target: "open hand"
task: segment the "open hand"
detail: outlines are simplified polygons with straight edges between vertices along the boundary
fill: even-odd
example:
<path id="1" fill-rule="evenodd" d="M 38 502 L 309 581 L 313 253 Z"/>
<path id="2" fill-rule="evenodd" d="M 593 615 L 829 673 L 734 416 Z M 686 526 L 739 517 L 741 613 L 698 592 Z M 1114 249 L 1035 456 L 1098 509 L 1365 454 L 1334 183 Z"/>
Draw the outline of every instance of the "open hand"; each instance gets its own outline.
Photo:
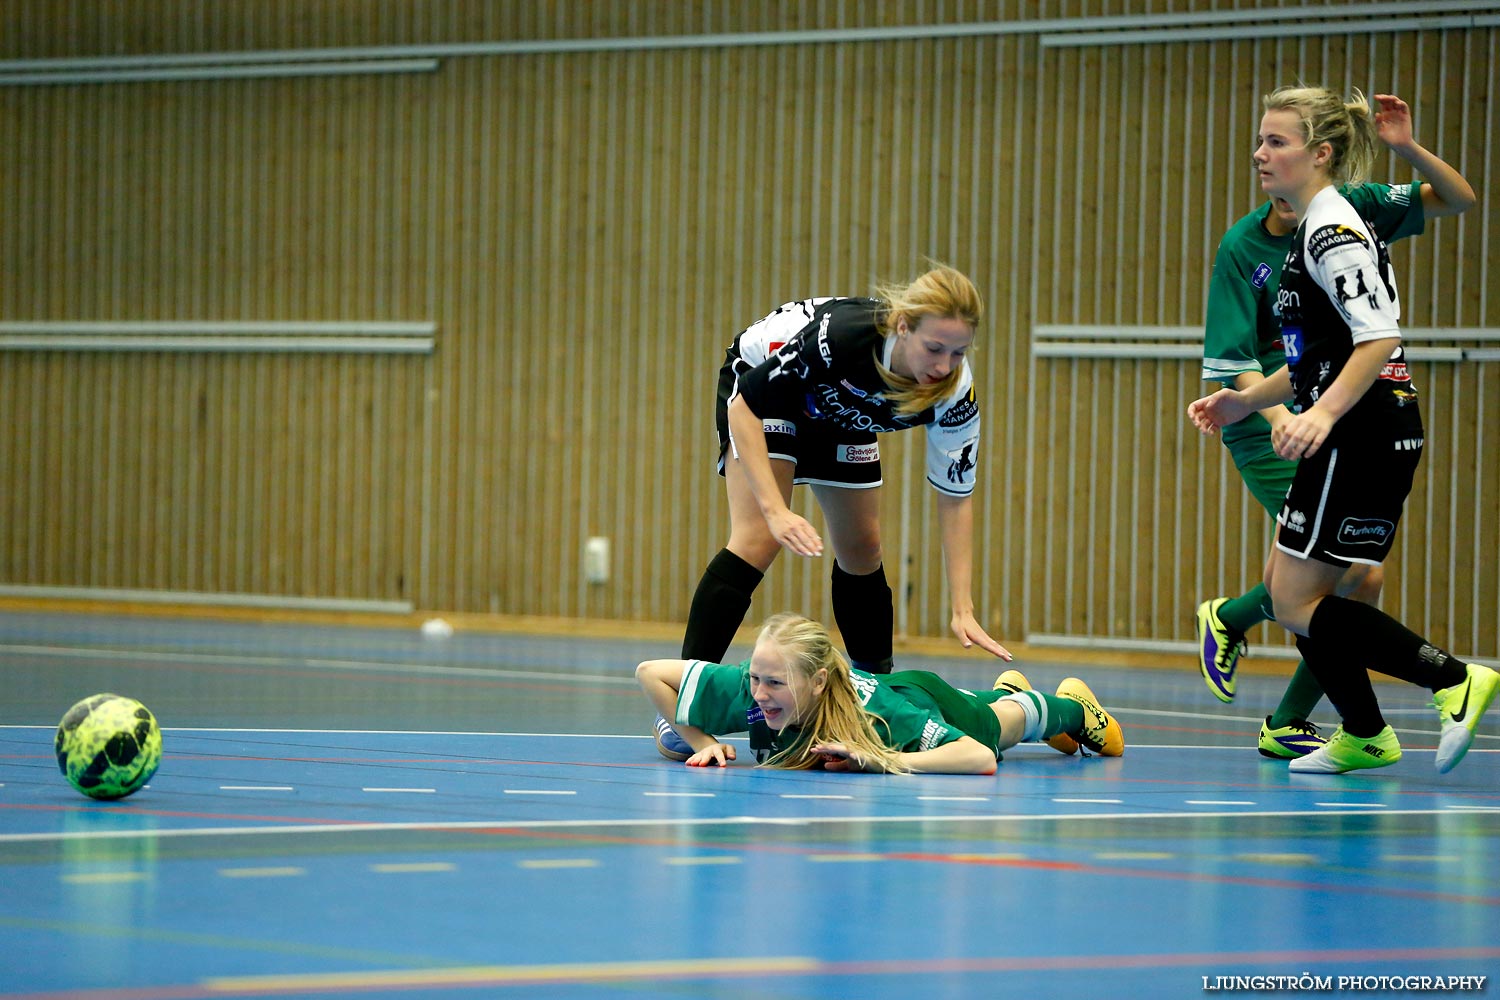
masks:
<path id="1" fill-rule="evenodd" d="M 695 753 L 684 762 L 690 767 L 726 766 L 728 762 L 736 759 L 736 751 L 734 747 L 726 744 L 716 743 Z"/>
<path id="2" fill-rule="evenodd" d="M 1010 661 L 1014 658 L 1006 648 L 990 636 L 979 624 L 972 613 L 955 613 L 949 625 L 965 649 L 976 646 L 1005 661 Z"/>
<path id="3" fill-rule="evenodd" d="M 864 771 L 865 761 L 861 756 L 842 743 L 830 742 L 818 742 L 811 747 L 811 751 L 822 759 L 825 771 Z"/>

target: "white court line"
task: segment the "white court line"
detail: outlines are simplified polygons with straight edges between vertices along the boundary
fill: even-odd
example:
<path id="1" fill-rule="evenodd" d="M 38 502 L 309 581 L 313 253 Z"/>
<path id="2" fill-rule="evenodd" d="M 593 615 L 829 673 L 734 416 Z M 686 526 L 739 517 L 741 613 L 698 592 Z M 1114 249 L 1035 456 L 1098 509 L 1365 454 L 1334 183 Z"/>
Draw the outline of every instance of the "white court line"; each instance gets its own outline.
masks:
<path id="1" fill-rule="evenodd" d="M 220 876 L 228 878 L 260 878 L 299 877 L 307 874 L 307 870 L 301 867 L 289 866 L 267 867 L 222 868 L 217 871 Z"/>
<path id="2" fill-rule="evenodd" d="M 285 825 L 281 826 L 122 830 L 0 834 L 0 843 L 188 837 L 278 835 L 416 831 L 423 832 L 480 829 L 556 829 L 681 828 L 695 826 L 777 826 L 878 824 L 1001 823 L 1073 822 L 1083 818 L 1093 821 L 1216 820 L 1226 818 L 1303 818 L 1363 814 L 1356 807 L 1345 813 L 1296 810 L 1102 812 L 1098 813 L 992 814 L 881 816 L 848 816 L 675 818 L 560 820 L 510 820 L 503 818 L 462 821 Z M 1440 809 L 1390 809 L 1385 815 L 1430 816 L 1464 813 L 1489 814 L 1500 810 L 1496 807 L 1469 807 L 1450 804 Z"/>
<path id="3" fill-rule="evenodd" d="M 491 737 L 586 740 L 654 740 L 653 734 L 551 733 L 500 731 L 389 730 L 353 729 L 303 729 L 211 727 L 163 727 L 162 731 L 181 733 L 352 735 L 472 736 Z M 1243 744 L 1133 744 L 1129 745 L 1132 754 L 1161 750 L 1224 751 L 1243 753 L 1247 747 Z M 43 730 L 55 732 L 56 723 L 44 724 L 0 724 L 0 730 Z M 1223 719 L 1218 716 L 1191 716 L 1187 713 L 1158 712 L 1154 710 L 1139 710 L 1143 714 L 1181 715 L 1198 718 Z M 1435 753 L 1436 747 L 1412 748 L 1403 747 L 1406 754 Z M 721 742 L 748 746 L 748 737 L 725 737 Z M 1500 753 L 1500 748 L 1484 748 L 1475 746 L 1470 749 L 1471 754 Z M 1478 733 L 1475 740 L 1500 741 L 1500 735 Z M 656 767 L 665 763 L 660 760 L 648 760 L 641 763 L 641 767 Z M 1396 730 L 1430 737 L 1434 734 L 1429 730 Z M 1015 749 L 1026 749 L 1040 744 L 1020 744 Z"/>
<path id="4" fill-rule="evenodd" d="M 948 796 L 926 795 L 920 795 L 915 798 L 920 801 L 927 801 L 982 802 L 989 801 L 989 797 L 985 796 Z"/>
<path id="5" fill-rule="evenodd" d="M 242 791 L 294 791 L 294 786 L 275 786 L 253 785 L 220 785 L 219 790 Z"/>
<path id="6" fill-rule="evenodd" d="M 632 674 L 623 677 L 619 674 L 571 674 L 489 667 L 461 667 L 376 661 L 343 660 L 294 656 L 280 657 L 257 655 L 182 652 L 158 650 L 118 650 L 90 647 L 46 646 L 0 643 L 0 651 L 39 656 L 71 656 L 113 661 L 150 659 L 154 661 L 321 669 L 335 671 L 360 671 L 399 674 L 417 674 L 492 679 L 542 680 L 573 684 L 603 684 L 635 688 L 639 683 Z"/>
<path id="7" fill-rule="evenodd" d="M 654 734 L 598 734 L 491 731 L 372 730 L 368 729 L 287 729 L 265 728 L 189 727 L 162 727 L 162 732 L 218 734 L 313 735 L 386 735 L 443 737 L 447 736 L 603 740 L 654 740 Z M 58 725 L 54 724 L 0 724 L 0 730 L 41 730 L 55 732 Z M 722 743 L 748 745 L 748 736 L 721 738 Z M 641 766 L 658 766 L 666 763 L 658 758 L 641 762 Z"/>
<path id="8" fill-rule="evenodd" d="M 852 800 L 854 796 L 845 794 L 803 794 L 783 793 L 779 797 L 783 799 L 837 800 Z"/>
<path id="9" fill-rule="evenodd" d="M 509 795 L 577 795 L 576 790 L 558 790 L 536 789 L 503 789 L 503 793 Z"/>
<path id="10" fill-rule="evenodd" d="M 1185 804 L 1192 805 L 1219 806 L 1252 806 L 1258 804 L 1254 801 L 1244 800 L 1185 800 Z"/>
<path id="11" fill-rule="evenodd" d="M 1144 751 L 1172 750 L 1177 751 L 1228 751 L 1243 753 L 1249 748 L 1244 744 L 1143 744 L 1131 743 L 1128 748 L 1132 754 Z M 1436 753 L 1436 747 L 1403 747 L 1403 752 L 1408 754 Z M 1411 729 L 1398 729 L 1393 727 L 1394 732 L 1417 735 L 1436 736 L 1431 730 Z M 1486 754 L 1500 753 L 1500 748 L 1491 749 L 1476 747 L 1472 747 L 1468 753 Z M 1500 740 L 1500 735 L 1476 734 L 1476 739 Z M 1262 760 L 1255 763 L 1275 763 L 1274 761 Z M 1022 744 L 1017 747 L 1034 746 L 1037 744 Z"/>
<path id="12" fill-rule="evenodd" d="M 1123 800 L 1112 798 L 1071 798 L 1061 797 L 1052 799 L 1053 803 L 1092 804 L 1123 804 Z"/>
<path id="13" fill-rule="evenodd" d="M 646 797 L 681 798 L 712 798 L 716 797 L 716 793 L 706 792 L 667 792 L 647 791 L 642 794 Z"/>
<path id="14" fill-rule="evenodd" d="M 368 793 L 399 793 L 436 794 L 436 788 L 393 787 L 363 787 L 361 790 Z"/>
<path id="15" fill-rule="evenodd" d="M 1314 802 L 1315 806 L 1329 808 L 1383 809 L 1389 808 L 1386 804 L 1382 803 L 1366 802 Z"/>

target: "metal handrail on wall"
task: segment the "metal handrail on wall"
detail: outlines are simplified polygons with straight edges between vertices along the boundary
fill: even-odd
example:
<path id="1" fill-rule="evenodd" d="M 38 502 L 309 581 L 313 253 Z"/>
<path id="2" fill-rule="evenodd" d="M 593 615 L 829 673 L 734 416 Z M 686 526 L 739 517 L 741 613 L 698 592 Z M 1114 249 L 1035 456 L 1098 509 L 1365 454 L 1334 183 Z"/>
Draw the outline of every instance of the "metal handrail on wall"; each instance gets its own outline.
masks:
<path id="1" fill-rule="evenodd" d="M 1500 0 L 1395 0 L 1389 2 L 1112 16 L 758 32 L 449 43 L 39 59 L 0 60 L 0 86 L 28 86 L 137 81 L 413 72 L 433 72 L 445 58 L 620 51 L 848 43 L 1035 34 L 1044 48 L 1196 41 L 1207 39 L 1299 37 L 1358 32 L 1381 33 L 1500 26 Z"/>
<path id="2" fill-rule="evenodd" d="M 130 322 L 90 321 L 0 321 L 0 351 L 153 351 L 198 352 L 429 354 L 435 349 L 435 322 L 349 321 L 152 321 Z"/>
<path id="3" fill-rule="evenodd" d="M 1160 360 L 1202 358 L 1203 328 L 1196 326 L 1105 325 L 1054 325 L 1034 326 L 1031 344 L 1031 355 L 1040 358 L 1066 358 Z M 1467 341 L 1500 342 L 1500 328 L 1460 328 L 1412 327 L 1401 329 L 1401 339 L 1410 346 L 1406 353 L 1410 360 L 1427 362 L 1500 361 L 1500 347 L 1425 346 L 1437 342 Z"/>

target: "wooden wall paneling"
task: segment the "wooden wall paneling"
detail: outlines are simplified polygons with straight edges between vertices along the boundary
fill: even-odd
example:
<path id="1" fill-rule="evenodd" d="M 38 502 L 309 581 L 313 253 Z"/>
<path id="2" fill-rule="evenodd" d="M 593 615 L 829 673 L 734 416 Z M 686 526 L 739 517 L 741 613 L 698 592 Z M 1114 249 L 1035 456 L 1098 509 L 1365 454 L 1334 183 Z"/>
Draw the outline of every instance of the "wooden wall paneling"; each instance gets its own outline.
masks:
<path id="1" fill-rule="evenodd" d="M 1500 518 L 1493 515 L 1500 507 L 1500 463 L 1493 459 L 1500 444 L 1500 430 L 1495 419 L 1476 421 L 1473 447 L 1476 458 L 1476 488 L 1470 503 L 1460 496 L 1460 517 L 1472 533 L 1477 569 L 1471 581 L 1469 650 L 1476 652 L 1500 649 Z M 1500 363 L 1490 362 L 1478 366 L 1471 398 L 1475 411 L 1481 414 L 1494 414 L 1500 403 Z"/>
<path id="2" fill-rule="evenodd" d="M 1497 32 L 1473 30 L 1041 50 L 1033 36 L 447 59 L 433 76 L 54 87 L 0 92 L 16 142 L 3 163 L 33 214 L 0 236 L 12 269 L 0 303 L 11 318 L 433 317 L 439 348 L 429 359 L 137 357 L 0 358 L 0 384 L 14 414 L 25 397 L 73 430 L 11 431 L 0 461 L 36 473 L 9 501 L 26 528 L 7 530 L 6 560 L 35 566 L 20 578 L 78 585 L 198 587 L 255 593 L 405 595 L 431 608 L 680 620 L 701 567 L 727 534 L 722 483 L 712 473 L 712 379 L 729 336 L 781 300 L 908 276 L 926 253 L 965 267 L 986 292 L 990 319 L 974 359 L 986 416 L 974 590 L 985 624 L 1006 638 L 1032 631 L 1163 639 L 1190 635 L 1184 608 L 1217 589 L 1235 593 L 1259 573 L 1270 531 L 1217 441 L 1197 442 L 1180 409 L 1201 387 L 1194 362 L 1031 360 L 1028 330 L 1037 322 L 1199 324 L 1211 251 L 1226 226 L 1260 199 L 1248 165 L 1261 93 L 1297 75 L 1401 93 L 1413 103 L 1419 137 L 1488 190 Z M 84 48 L 89 38 L 162 51 L 412 40 L 737 30 L 1017 16 L 1004 5 L 720 5 L 661 13 L 623 2 L 589 9 L 373 6 L 358 19 L 333 6 L 210 11 L 191 31 L 64 3 L 51 12 Z M 1424 606 L 1435 630 L 1458 625 L 1469 605 L 1500 608 L 1488 560 L 1471 554 L 1454 494 L 1473 493 L 1482 546 L 1493 509 L 1494 375 L 1489 364 L 1431 367 L 1424 390 L 1434 438 L 1402 542 L 1422 541 L 1393 565 L 1388 607 Z M 885 544 L 907 634 L 947 635 L 946 584 L 918 434 L 886 437 Z M 1487 246 L 1496 210 L 1487 203 L 1396 251 L 1412 323 L 1494 325 Z M 826 614 L 828 561 L 779 560 L 751 617 L 788 605 Z M 581 582 L 579 544 L 592 533 L 613 539 L 616 577 L 599 589 Z M 1180 81 L 1153 101 L 1131 100 L 1123 81 L 1148 77 Z M 1130 463 L 1110 460 L 1135 446 L 1150 452 Z M 807 490 L 796 504 L 821 524 Z"/>

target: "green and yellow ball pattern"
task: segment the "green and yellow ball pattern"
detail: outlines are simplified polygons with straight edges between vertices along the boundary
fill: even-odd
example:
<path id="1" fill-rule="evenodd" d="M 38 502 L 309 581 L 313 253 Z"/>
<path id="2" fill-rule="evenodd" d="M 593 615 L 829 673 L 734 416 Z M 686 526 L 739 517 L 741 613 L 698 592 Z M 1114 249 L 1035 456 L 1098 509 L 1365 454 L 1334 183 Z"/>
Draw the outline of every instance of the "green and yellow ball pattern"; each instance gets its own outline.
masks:
<path id="1" fill-rule="evenodd" d="M 161 734 L 156 719 L 144 705 L 134 699 L 104 692 L 82 700 L 69 709 L 59 725 L 55 740 L 55 752 L 60 770 L 78 791 L 95 799 L 119 799 L 134 793 L 154 775 L 160 762 L 162 746 Z"/>

